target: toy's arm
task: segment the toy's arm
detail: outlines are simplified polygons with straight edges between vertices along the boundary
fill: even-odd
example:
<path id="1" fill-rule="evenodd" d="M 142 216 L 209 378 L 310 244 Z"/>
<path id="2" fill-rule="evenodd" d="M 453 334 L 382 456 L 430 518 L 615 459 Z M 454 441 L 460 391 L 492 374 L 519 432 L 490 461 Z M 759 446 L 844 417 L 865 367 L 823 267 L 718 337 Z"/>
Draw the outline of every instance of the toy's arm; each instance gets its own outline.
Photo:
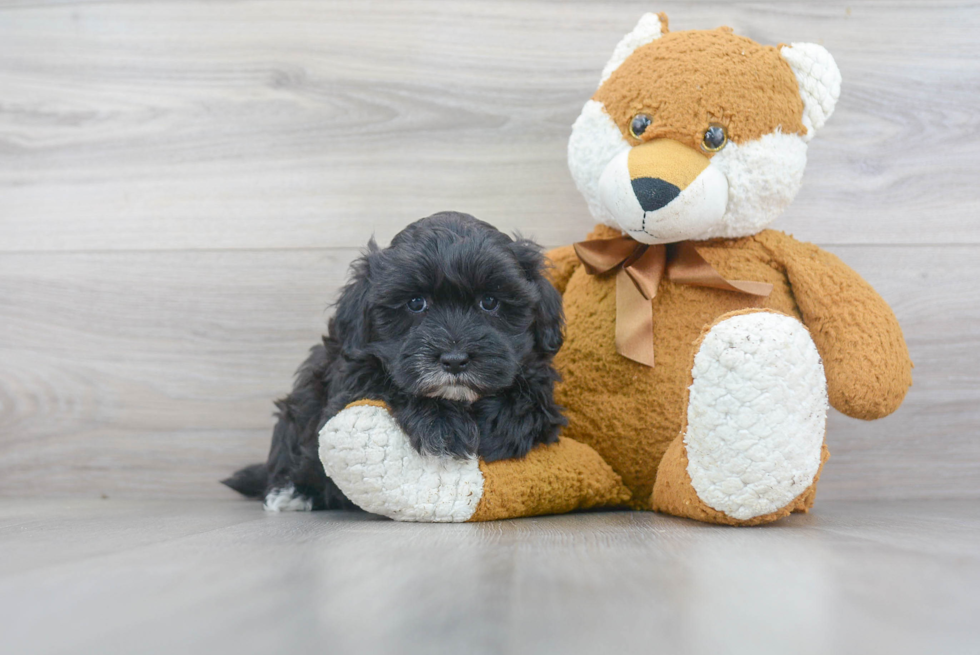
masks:
<path id="1" fill-rule="evenodd" d="M 867 282 L 835 256 L 811 244 L 800 242 L 780 232 L 767 231 L 759 237 L 785 268 L 795 299 L 824 363 L 831 405 L 846 415 L 867 420 L 884 417 L 898 408 L 911 384 L 911 363 L 902 331 L 892 310 Z"/>
<path id="2" fill-rule="evenodd" d="M 483 495 L 469 521 L 483 521 L 537 515 L 566 513 L 574 510 L 625 505 L 632 497 L 619 477 L 594 449 L 585 444 L 566 437 L 560 437 L 557 443 L 537 446 L 523 459 L 499 460 L 491 463 L 479 462 L 479 468 L 484 477 Z"/>
<path id="3" fill-rule="evenodd" d="M 550 260 L 551 266 L 546 272 L 547 277 L 561 294 L 563 294 L 570 278 L 581 264 L 572 246 L 568 245 L 551 250 L 544 254 Z"/>
<path id="4" fill-rule="evenodd" d="M 319 436 L 321 461 L 327 474 L 349 499 L 364 510 L 398 520 L 428 522 L 483 521 L 564 512 L 595 507 L 624 505 L 631 497 L 620 478 L 595 451 L 586 445 L 567 438 L 550 445 L 539 445 L 522 460 L 501 460 L 489 464 L 475 459 L 462 460 L 418 455 L 384 404 L 376 401 L 360 401 L 350 405 L 326 423 Z"/>

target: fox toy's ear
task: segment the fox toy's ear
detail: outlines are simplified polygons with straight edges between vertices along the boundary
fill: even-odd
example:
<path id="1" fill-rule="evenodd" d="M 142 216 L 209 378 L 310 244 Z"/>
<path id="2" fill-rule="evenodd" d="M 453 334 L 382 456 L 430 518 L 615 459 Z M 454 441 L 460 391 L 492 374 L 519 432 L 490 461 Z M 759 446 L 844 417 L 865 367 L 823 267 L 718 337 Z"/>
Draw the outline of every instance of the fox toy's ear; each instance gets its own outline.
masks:
<path id="1" fill-rule="evenodd" d="M 632 31 L 622 38 L 616 47 L 612 56 L 603 69 L 601 78 L 600 85 L 638 48 L 655 40 L 668 31 L 668 23 L 667 16 L 663 13 L 658 14 L 648 13 L 642 16 Z"/>
<path id="2" fill-rule="evenodd" d="M 797 80 L 804 105 L 802 121 L 807 130 L 804 140 L 810 141 L 816 130 L 821 129 L 832 114 L 840 94 L 841 74 L 831 54 L 822 46 L 811 43 L 794 43 L 780 47 L 780 53 L 790 66 Z"/>

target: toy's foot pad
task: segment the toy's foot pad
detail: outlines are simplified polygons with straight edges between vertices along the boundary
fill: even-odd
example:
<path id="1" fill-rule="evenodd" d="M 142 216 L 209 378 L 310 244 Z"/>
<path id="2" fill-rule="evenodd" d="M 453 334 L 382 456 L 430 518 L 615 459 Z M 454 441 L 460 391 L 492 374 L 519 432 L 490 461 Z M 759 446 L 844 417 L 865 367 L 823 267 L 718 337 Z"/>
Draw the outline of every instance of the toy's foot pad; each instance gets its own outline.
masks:
<path id="1" fill-rule="evenodd" d="M 326 473 L 352 502 L 366 511 L 405 521 L 442 522 L 464 522 L 472 516 L 483 493 L 483 477 L 476 459 L 464 460 L 423 456 L 413 449 L 402 431 L 385 407 L 372 404 L 358 404 L 346 408 L 330 420 L 320 432 L 319 454 Z"/>
<path id="2" fill-rule="evenodd" d="M 768 312 L 752 312 L 727 318 L 709 329 L 695 357 L 684 441 L 688 458 L 688 473 L 695 492 L 706 505 L 740 521 L 780 510 L 809 488 L 820 468 L 827 409 L 826 382 L 821 359 L 806 328 L 794 318 Z"/>

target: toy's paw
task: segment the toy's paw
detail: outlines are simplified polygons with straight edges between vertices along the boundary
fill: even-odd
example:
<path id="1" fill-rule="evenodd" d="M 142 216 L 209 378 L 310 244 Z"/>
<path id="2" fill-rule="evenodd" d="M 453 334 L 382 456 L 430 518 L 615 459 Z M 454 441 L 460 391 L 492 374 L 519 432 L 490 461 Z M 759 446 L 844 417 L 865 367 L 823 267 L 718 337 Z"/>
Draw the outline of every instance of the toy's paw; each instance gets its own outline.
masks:
<path id="1" fill-rule="evenodd" d="M 476 459 L 457 459 L 420 455 L 410 444 L 408 438 L 382 403 L 363 401 L 347 407 L 326 423 L 319 435 L 319 454 L 326 473 L 352 502 L 366 511 L 402 521 L 441 522 L 460 522 L 470 520 L 483 494 L 483 478 Z"/>
<path id="2" fill-rule="evenodd" d="M 812 489 L 822 464 L 827 405 L 827 389 L 821 359 L 806 328 L 793 317 L 763 311 L 736 314 L 718 322 L 704 335 L 694 360 L 688 404 L 686 429 L 665 455 L 653 493 L 654 509 L 708 521 L 737 524 L 766 522 L 807 506 L 796 507 L 801 502 L 812 502 Z"/>

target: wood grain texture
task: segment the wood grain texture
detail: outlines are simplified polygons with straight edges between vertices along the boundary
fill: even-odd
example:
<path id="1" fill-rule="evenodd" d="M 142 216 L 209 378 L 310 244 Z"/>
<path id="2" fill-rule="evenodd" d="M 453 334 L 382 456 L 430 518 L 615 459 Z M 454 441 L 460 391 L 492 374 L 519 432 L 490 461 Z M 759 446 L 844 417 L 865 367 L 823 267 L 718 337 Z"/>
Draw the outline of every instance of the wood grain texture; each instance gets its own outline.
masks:
<path id="1" fill-rule="evenodd" d="M 0 560 L 0 651 L 19 654 L 156 653 L 461 653 L 488 654 L 669 653 L 678 655 L 863 653 L 973 655 L 980 636 L 976 617 L 980 610 L 980 506 L 971 501 L 866 503 L 829 502 L 808 515 L 791 516 L 783 523 L 756 529 L 732 529 L 647 513 L 601 513 L 459 525 L 402 524 L 359 513 L 269 514 L 247 501 L 30 501 L 0 501 L 0 535 L 6 556 Z"/>
<path id="2" fill-rule="evenodd" d="M 665 10 L 674 29 L 711 28 L 724 24 L 764 43 L 816 41 L 829 47 L 843 72 L 844 86 L 837 113 L 812 145 L 804 191 L 779 226 L 818 243 L 980 243 L 977 192 L 980 109 L 980 14 L 972 2 L 660 2 L 626 2 L 490 1 L 328 2 L 267 0 L 255 2 L 17 2 L 0 10 L 0 250 L 54 250 L 359 247 L 373 229 L 384 241 L 410 220 L 447 208 L 468 211 L 507 229 L 520 228 L 551 244 L 578 240 L 591 223 L 564 165 L 569 129 L 616 43 L 644 11 Z"/>
<path id="3" fill-rule="evenodd" d="M 271 400 L 288 389 L 292 372 L 319 335 L 348 263 L 373 232 L 383 243 L 410 220 L 444 208 L 464 210 L 554 246 L 580 239 L 592 224 L 564 166 L 567 133 L 614 45 L 644 11 L 667 11 L 673 30 L 727 25 L 764 43 L 817 40 L 833 51 L 845 78 L 837 114 L 811 144 L 809 172 L 801 195 L 776 227 L 828 247 L 868 278 L 897 310 L 916 364 L 914 389 L 898 415 L 870 424 L 832 415 L 828 438 L 834 455 L 821 482 L 821 499 L 980 497 L 980 299 L 975 281 L 980 277 L 980 147 L 980 13 L 972 2 L 698 2 L 406 1 L 45 2 L 21 0 L 0 6 L 0 494 L 214 497 L 228 492 L 214 482 L 234 467 L 264 458 L 273 419 Z"/>

